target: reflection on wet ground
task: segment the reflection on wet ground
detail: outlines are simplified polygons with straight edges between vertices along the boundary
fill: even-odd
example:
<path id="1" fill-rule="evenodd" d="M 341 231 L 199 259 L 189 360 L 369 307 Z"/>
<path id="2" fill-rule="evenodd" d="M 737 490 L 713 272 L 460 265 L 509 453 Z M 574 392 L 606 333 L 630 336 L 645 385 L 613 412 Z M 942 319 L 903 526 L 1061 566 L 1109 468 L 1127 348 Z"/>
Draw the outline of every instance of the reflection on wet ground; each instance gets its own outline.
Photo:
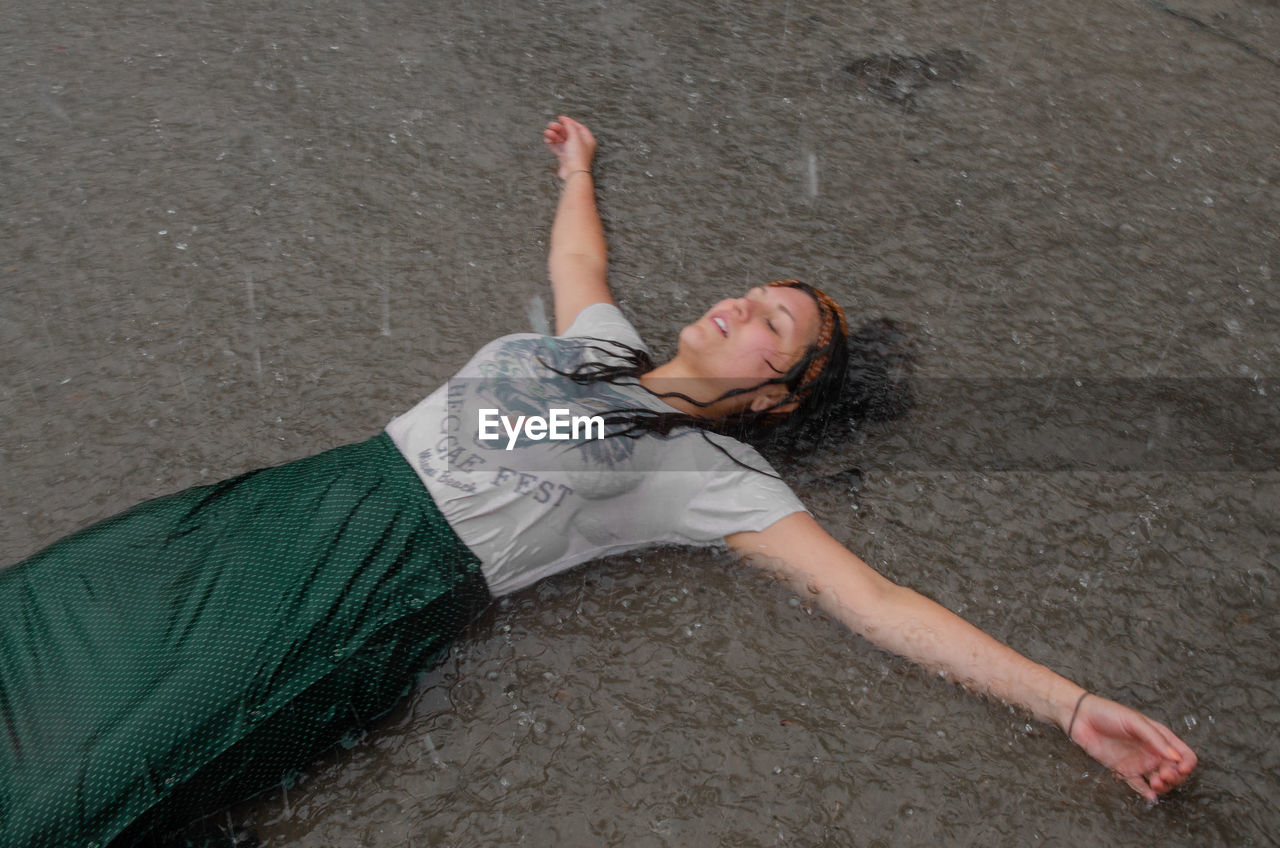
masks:
<path id="1" fill-rule="evenodd" d="M 367 436 L 444 379 L 486 340 L 545 320 L 544 249 L 557 186 L 537 135 L 548 115 L 572 113 L 598 130 L 600 191 L 619 302 L 661 353 L 705 302 L 763 280 L 799 276 L 823 286 L 856 313 L 909 321 L 920 343 L 921 400 L 914 414 L 789 469 L 816 516 L 870 562 L 1064 673 L 1163 718 L 1201 753 L 1202 773 L 1174 798 L 1148 809 L 1051 730 L 880 654 L 714 552 L 666 551 L 611 561 L 555 578 L 498 606 L 396 712 L 291 784 L 192 830 L 251 832 L 261 845 L 559 844 L 563 845 L 1268 844 L 1277 827 L 1278 483 L 1264 431 L 1241 463 L 1213 437 L 1233 421 L 1200 404 L 1186 429 L 1160 386 L 1219 381 L 1269 416 L 1277 348 L 1276 248 L 1280 9 L 1248 0 L 938 7 L 833 3 L 401 3 L 57 5 L 39 1 L 6 10 L 0 143 L 0 292 L 1 556 L 5 563 L 141 499 Z M 1128 382 L 1154 388 L 1152 405 L 1100 419 L 1116 446 L 1157 451 L 1084 462 L 1052 443 L 1073 388 Z M 1018 389 L 981 406 L 963 380 Z"/>

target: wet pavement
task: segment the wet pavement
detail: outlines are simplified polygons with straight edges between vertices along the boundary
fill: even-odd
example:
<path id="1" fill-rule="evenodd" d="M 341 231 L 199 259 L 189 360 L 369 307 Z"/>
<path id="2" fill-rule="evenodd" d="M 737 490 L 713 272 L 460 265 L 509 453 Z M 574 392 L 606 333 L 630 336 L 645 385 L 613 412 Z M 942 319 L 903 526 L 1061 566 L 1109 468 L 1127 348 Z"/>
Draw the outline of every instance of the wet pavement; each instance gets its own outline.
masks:
<path id="1" fill-rule="evenodd" d="M 146 498 L 363 438 L 439 384 L 488 339 L 535 325 L 548 304 L 544 252 L 557 188 L 539 130 L 557 112 L 583 119 L 600 139 L 599 188 L 618 302 L 661 353 L 707 302 L 770 278 L 801 277 L 831 292 L 855 315 L 905 321 L 920 344 L 918 406 L 909 416 L 783 471 L 824 524 L 870 562 L 1068 676 L 1163 719 L 1199 752 L 1203 768 L 1186 788 L 1152 808 L 1106 776 L 1058 733 L 875 651 L 716 552 L 662 551 L 612 560 L 558 577 L 500 604 L 394 714 L 291 784 L 192 830 L 233 831 L 269 846 L 475 844 L 584 845 L 1269 845 L 1279 825 L 1279 476 L 1264 421 L 1274 415 L 1280 203 L 1280 7 L 1263 0 L 1021 4 L 805 3 L 266 3 L 6 3 L 0 23 L 0 562 L 15 561 L 73 530 Z M 1079 430 L 1041 430 L 1084 409 L 1098 410 Z M 1137 410 L 1114 398 L 1130 384 L 1150 403 Z"/>

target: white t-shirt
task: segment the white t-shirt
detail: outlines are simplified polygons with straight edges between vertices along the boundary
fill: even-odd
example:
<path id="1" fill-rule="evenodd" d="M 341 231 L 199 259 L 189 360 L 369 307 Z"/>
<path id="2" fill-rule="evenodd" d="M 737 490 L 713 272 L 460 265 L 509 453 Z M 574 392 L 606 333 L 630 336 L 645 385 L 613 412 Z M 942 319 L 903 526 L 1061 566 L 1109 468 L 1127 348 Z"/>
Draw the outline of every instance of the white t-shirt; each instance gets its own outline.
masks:
<path id="1" fill-rule="evenodd" d="M 595 438 L 600 428 L 579 427 L 576 439 L 551 439 L 548 434 L 573 436 L 572 420 L 628 407 L 675 411 L 640 387 L 598 382 L 583 387 L 561 375 L 584 363 L 614 361 L 614 350 L 599 338 L 644 348 L 635 330 L 613 304 L 595 304 L 583 310 L 562 337 L 527 334 L 507 335 L 484 346 L 453 378 L 385 429 L 418 474 L 451 527 L 480 560 L 491 594 L 503 596 L 585 561 L 657 543 L 714 545 L 733 533 L 763 529 L 804 507 L 755 449 L 733 439 L 683 428 L 668 436 Z M 520 426 L 519 416 L 543 418 L 549 424 L 543 433 Z M 745 468 L 708 442 L 707 437 L 739 460 Z"/>

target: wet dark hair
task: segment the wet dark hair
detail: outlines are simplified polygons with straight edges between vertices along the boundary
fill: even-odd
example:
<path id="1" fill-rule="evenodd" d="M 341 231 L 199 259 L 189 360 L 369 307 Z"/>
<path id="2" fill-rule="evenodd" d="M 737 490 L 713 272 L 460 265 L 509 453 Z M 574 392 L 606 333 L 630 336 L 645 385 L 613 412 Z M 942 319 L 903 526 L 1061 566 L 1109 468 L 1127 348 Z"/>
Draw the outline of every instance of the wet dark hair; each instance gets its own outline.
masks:
<path id="1" fill-rule="evenodd" d="M 810 453 L 827 446 L 840 443 L 856 432 L 863 431 L 900 417 L 908 412 L 915 403 L 912 381 L 918 348 L 909 328 L 887 317 L 880 317 L 866 322 L 851 334 L 847 342 L 847 365 L 842 381 L 820 410 L 803 419 L 787 420 L 763 439 L 752 443 L 770 458 Z"/>
<path id="2" fill-rule="evenodd" d="M 814 450 L 831 436 L 839 438 L 869 421 L 889 420 L 910 408 L 909 378 L 915 351 L 904 331 L 887 318 L 866 323 L 850 338 L 843 314 L 838 305 L 818 289 L 796 280 L 783 280 L 768 284 L 800 289 L 815 300 L 821 319 L 819 337 L 787 372 L 750 387 L 730 390 L 710 401 L 700 401 L 678 392 L 650 392 L 661 399 L 677 398 L 702 408 L 771 385 L 784 385 L 788 393 L 764 411 L 747 408 L 727 416 L 699 416 L 681 412 L 665 412 L 642 407 L 614 409 L 601 413 L 606 423 L 606 436 L 638 438 L 646 434 L 665 436 L 681 429 L 697 429 L 712 445 L 742 466 L 741 462 L 706 435 L 713 432 L 747 442 L 771 454 Z M 607 356 L 606 361 L 588 362 L 568 371 L 552 370 L 581 385 L 603 382 L 640 386 L 639 378 L 657 366 L 648 352 L 613 340 L 587 339 L 591 347 Z M 790 412 L 779 410 L 794 401 L 797 405 Z"/>

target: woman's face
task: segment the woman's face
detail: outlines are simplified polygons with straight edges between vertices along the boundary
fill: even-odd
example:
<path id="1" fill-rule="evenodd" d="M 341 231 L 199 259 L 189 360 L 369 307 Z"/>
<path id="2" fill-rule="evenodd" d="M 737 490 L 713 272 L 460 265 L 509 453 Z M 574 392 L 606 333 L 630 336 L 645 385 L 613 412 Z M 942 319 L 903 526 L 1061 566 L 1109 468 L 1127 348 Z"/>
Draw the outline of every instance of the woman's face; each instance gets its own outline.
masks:
<path id="1" fill-rule="evenodd" d="M 817 305 L 809 295 L 800 289 L 781 286 L 755 287 L 744 296 L 718 302 L 698 321 L 684 328 L 680 334 L 678 355 L 693 374 L 702 378 L 715 380 L 720 393 L 735 388 L 749 388 L 784 374 L 801 359 L 808 348 L 816 342 L 821 320 Z M 787 393 L 782 386 L 770 386 L 776 392 Z"/>

